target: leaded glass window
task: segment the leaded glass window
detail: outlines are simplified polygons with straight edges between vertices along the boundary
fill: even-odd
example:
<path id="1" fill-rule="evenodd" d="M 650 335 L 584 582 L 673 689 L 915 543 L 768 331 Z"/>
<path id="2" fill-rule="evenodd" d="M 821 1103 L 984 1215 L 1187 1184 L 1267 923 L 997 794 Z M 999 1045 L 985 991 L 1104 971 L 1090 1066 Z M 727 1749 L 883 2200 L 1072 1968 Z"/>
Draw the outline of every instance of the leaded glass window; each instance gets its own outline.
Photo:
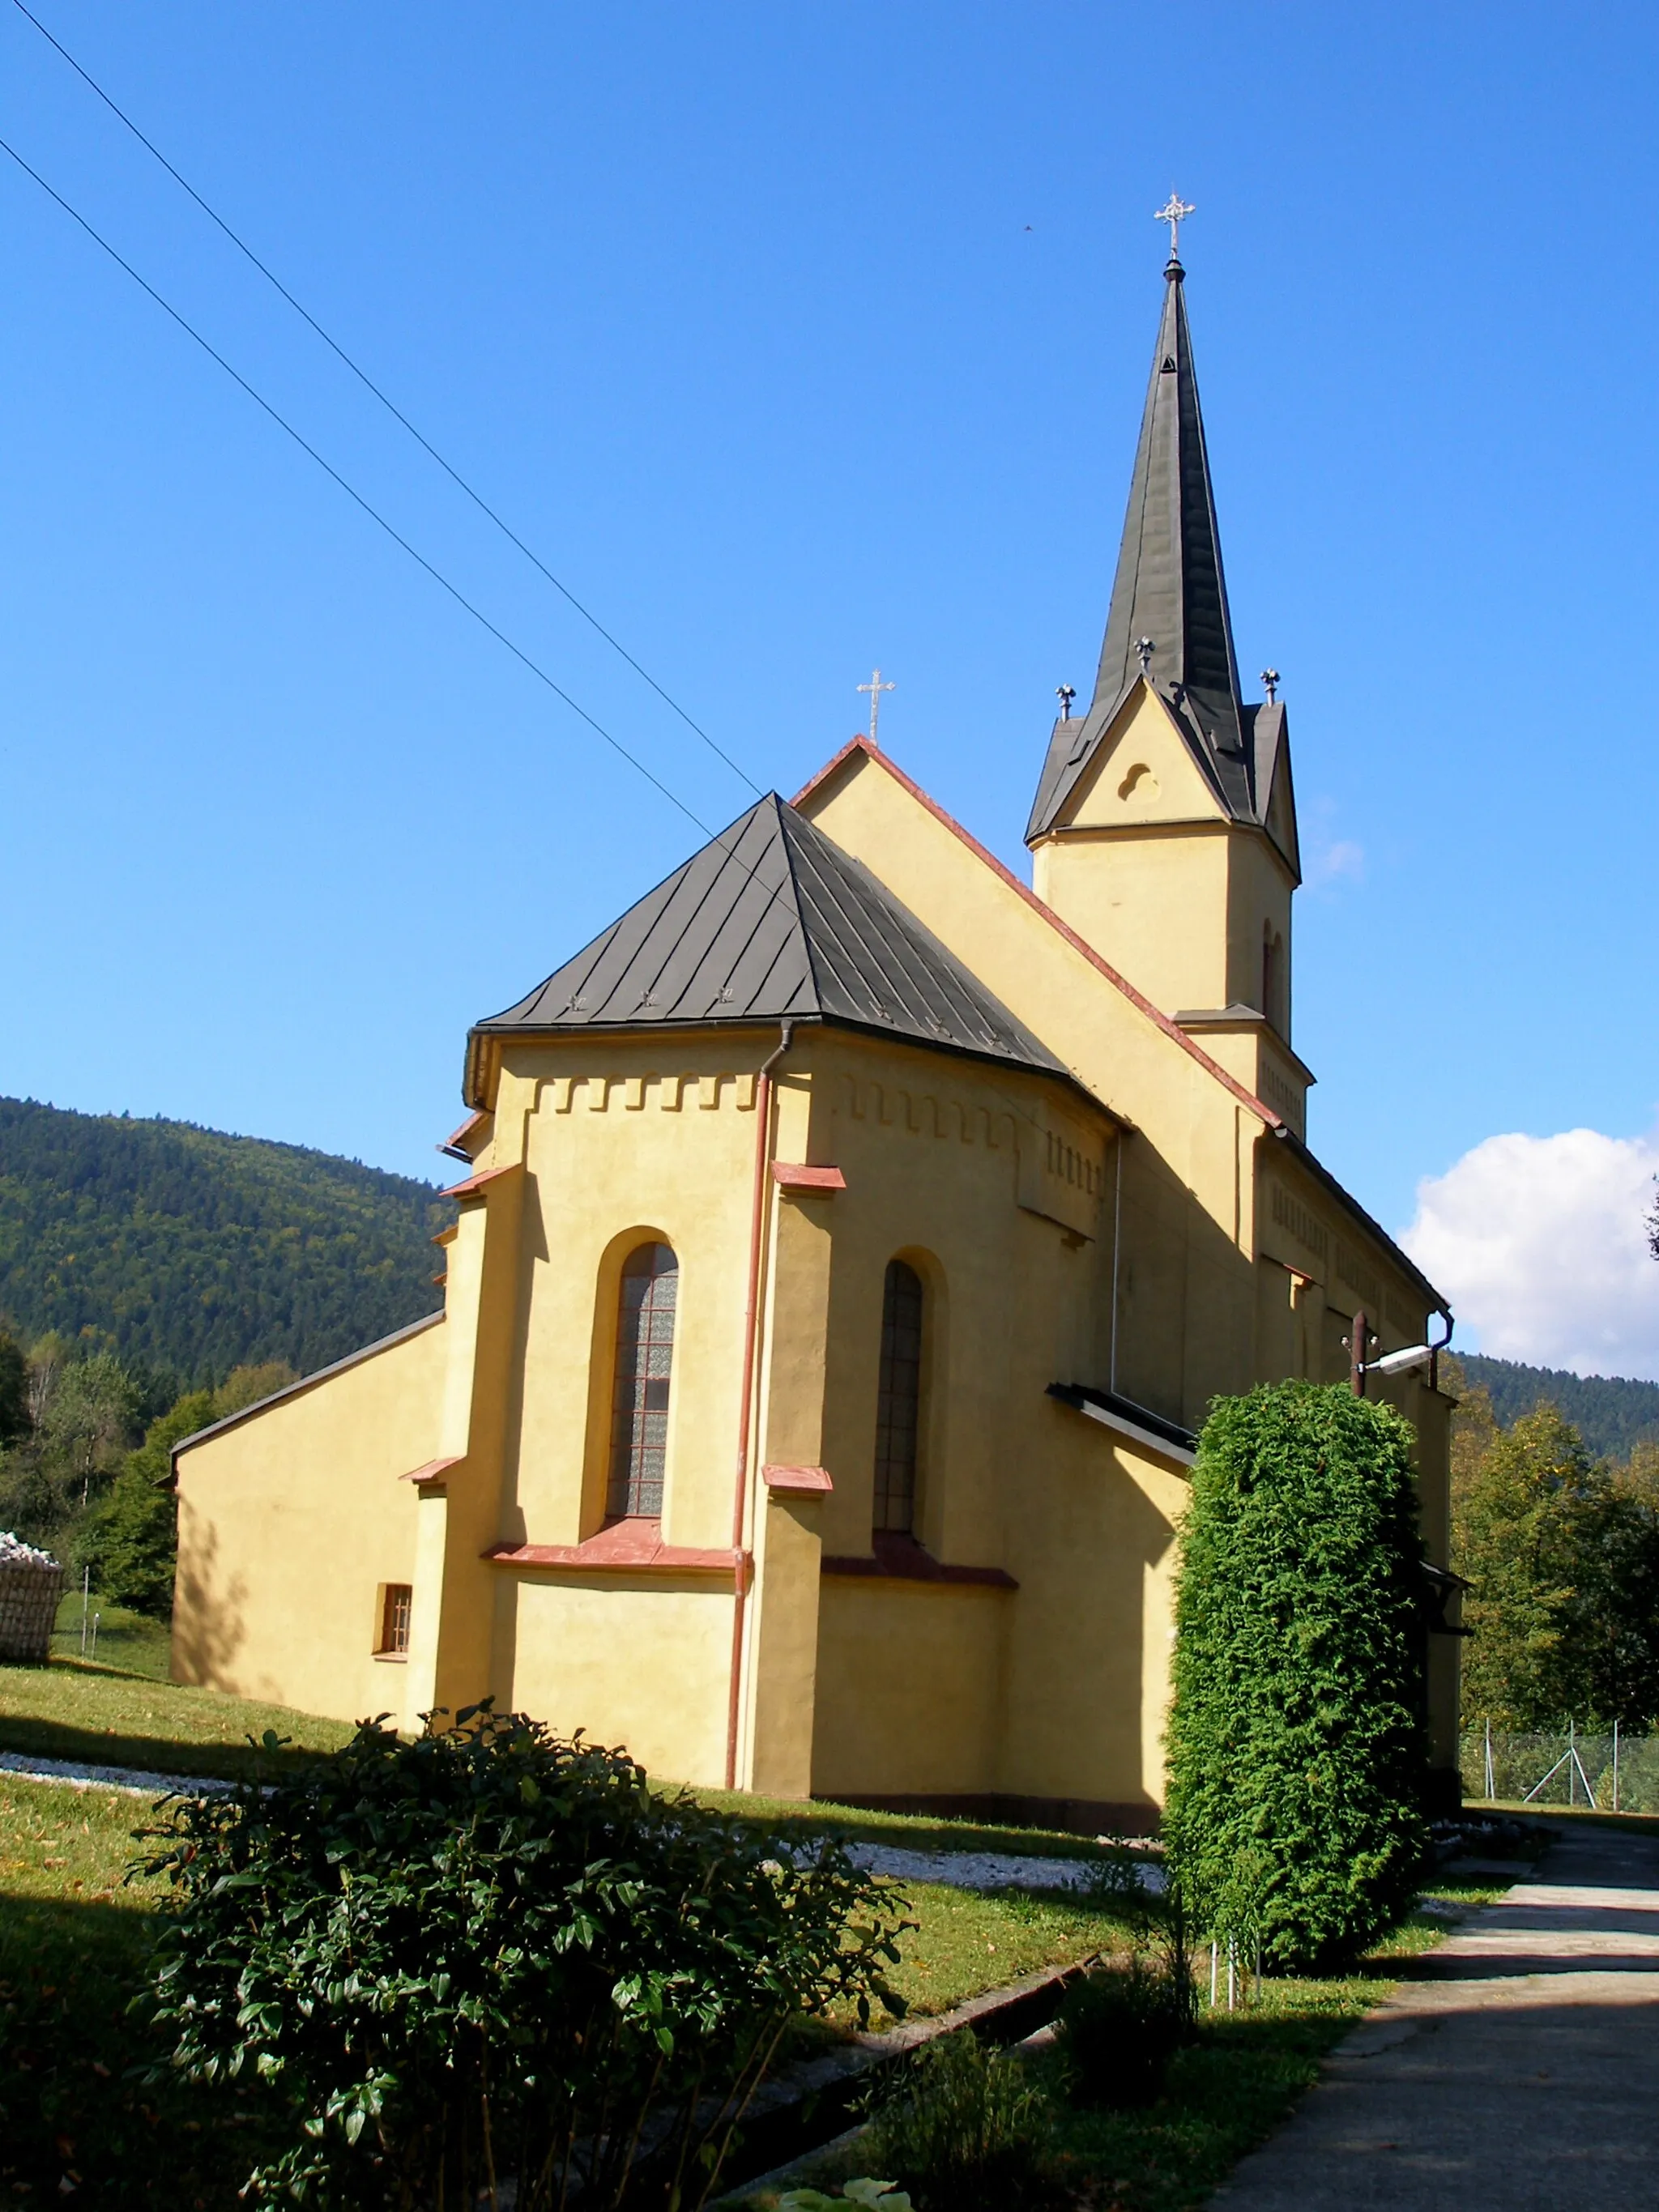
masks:
<path id="1" fill-rule="evenodd" d="M 896 1259 L 888 1265 L 884 1285 L 875 1462 L 874 1525 L 875 1530 L 913 1533 L 915 1521 L 923 1320 L 923 1286 L 915 1270 Z"/>
<path id="2" fill-rule="evenodd" d="M 665 1448 L 678 1283 L 678 1261 L 671 1246 L 655 1242 L 635 1249 L 624 1263 L 620 1285 L 613 1403 L 612 1437 L 607 1510 L 610 1516 L 659 1516 L 662 1512 Z"/>

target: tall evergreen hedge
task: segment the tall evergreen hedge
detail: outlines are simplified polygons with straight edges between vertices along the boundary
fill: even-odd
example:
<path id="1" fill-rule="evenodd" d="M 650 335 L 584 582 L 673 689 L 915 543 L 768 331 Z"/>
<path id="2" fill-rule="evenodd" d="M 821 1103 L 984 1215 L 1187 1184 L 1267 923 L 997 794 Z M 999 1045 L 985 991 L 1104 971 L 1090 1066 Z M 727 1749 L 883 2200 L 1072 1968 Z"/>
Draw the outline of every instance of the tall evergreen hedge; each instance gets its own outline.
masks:
<path id="1" fill-rule="evenodd" d="M 1171 1866 L 1209 1927 L 1260 1942 L 1264 1959 L 1282 1969 L 1325 1968 L 1358 1954 L 1407 1906 L 1425 1842 L 1420 1559 L 1409 1425 L 1389 1407 L 1355 1399 L 1346 1388 L 1286 1382 L 1214 1403 L 1200 1440 L 1180 1565 L 1165 1830 Z"/>

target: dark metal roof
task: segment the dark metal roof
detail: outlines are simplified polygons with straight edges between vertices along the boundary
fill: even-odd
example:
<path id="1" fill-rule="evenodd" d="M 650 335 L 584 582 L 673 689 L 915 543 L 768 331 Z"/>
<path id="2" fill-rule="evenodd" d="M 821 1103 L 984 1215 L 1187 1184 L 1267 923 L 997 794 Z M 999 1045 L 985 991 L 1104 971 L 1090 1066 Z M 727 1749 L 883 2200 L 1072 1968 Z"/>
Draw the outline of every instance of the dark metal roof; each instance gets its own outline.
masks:
<path id="1" fill-rule="evenodd" d="M 1079 1409 L 1092 1406 L 1106 1411 L 1189 1454 L 1196 1450 L 1198 1435 L 1182 1424 L 1158 1414 L 1113 1390 L 1082 1384 L 1052 1383 L 1047 1387 L 1047 1395 Z"/>
<path id="2" fill-rule="evenodd" d="M 1165 270 L 1166 290 L 1094 696 L 1085 714 L 1055 724 L 1026 836 L 1032 841 L 1049 830 L 1141 675 L 1138 641 L 1152 640 L 1147 678 L 1172 714 L 1207 782 L 1231 817 L 1255 824 L 1268 794 L 1257 781 L 1254 722 L 1258 710 L 1242 702 L 1180 264 L 1173 259 Z"/>
<path id="3" fill-rule="evenodd" d="M 1069 1071 L 872 873 L 775 794 L 768 795 L 517 1005 L 477 1024 L 471 1036 L 765 1021 L 788 1017 L 830 1021 L 1069 1078 Z M 477 1050 L 470 1046 L 469 1096 Z"/>

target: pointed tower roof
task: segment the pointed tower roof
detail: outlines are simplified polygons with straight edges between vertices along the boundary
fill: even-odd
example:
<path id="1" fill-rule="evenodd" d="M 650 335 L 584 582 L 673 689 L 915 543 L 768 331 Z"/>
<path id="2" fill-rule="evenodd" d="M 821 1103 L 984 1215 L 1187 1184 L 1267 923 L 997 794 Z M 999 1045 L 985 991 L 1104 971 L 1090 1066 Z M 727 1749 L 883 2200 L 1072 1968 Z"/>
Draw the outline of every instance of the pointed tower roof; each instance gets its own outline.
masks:
<path id="1" fill-rule="evenodd" d="M 478 1090 L 479 1040 L 487 1036 L 751 1023 L 789 1018 L 839 1023 L 947 1050 L 1070 1077 L 1061 1062 L 869 872 L 775 794 L 769 794 L 515 1006 L 475 1025 L 469 1040 L 468 1099 Z"/>
<path id="2" fill-rule="evenodd" d="M 1085 714 L 1056 723 L 1026 836 L 1032 841 L 1050 829 L 1126 699 L 1142 679 L 1141 641 L 1151 640 L 1144 678 L 1170 712 L 1219 802 L 1235 820 L 1258 821 L 1253 708 L 1242 701 L 1184 294 L 1184 269 L 1173 254 L 1164 271 L 1166 288 L 1096 688 Z"/>

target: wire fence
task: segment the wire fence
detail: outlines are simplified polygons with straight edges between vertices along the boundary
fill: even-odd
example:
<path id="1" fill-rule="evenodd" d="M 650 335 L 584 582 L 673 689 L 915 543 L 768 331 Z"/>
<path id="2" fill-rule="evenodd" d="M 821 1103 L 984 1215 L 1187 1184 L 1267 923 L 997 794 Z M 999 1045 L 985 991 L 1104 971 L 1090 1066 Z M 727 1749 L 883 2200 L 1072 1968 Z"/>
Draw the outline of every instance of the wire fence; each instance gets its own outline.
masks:
<path id="1" fill-rule="evenodd" d="M 1498 1731 L 1486 1722 L 1463 1732 L 1459 1759 L 1466 1800 L 1556 1806 L 1577 1806 L 1634 1813 L 1659 1813 L 1659 1737 L 1626 1735 L 1616 1728 L 1609 1734 L 1581 1734 L 1573 1724 L 1560 1732 L 1521 1733 Z"/>

